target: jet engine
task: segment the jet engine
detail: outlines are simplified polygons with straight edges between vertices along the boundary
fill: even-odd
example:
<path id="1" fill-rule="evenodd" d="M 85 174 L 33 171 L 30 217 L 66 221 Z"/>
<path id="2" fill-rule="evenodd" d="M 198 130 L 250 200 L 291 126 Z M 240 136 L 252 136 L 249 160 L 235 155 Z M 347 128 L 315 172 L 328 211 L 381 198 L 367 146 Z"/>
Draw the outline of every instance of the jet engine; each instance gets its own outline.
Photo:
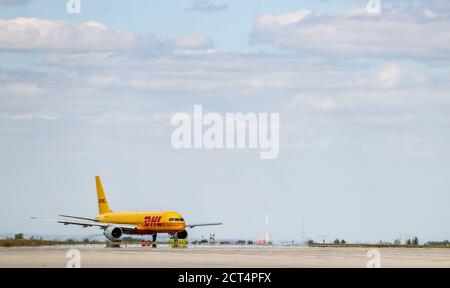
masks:
<path id="1" fill-rule="evenodd" d="M 114 242 L 119 241 L 122 236 L 123 236 L 123 232 L 121 228 L 112 226 L 108 226 L 104 231 L 104 236 L 109 240 Z"/>
<path id="2" fill-rule="evenodd" d="M 188 237 L 188 233 L 185 229 L 184 231 L 180 232 L 177 233 L 177 238 L 180 239 L 187 239 Z"/>

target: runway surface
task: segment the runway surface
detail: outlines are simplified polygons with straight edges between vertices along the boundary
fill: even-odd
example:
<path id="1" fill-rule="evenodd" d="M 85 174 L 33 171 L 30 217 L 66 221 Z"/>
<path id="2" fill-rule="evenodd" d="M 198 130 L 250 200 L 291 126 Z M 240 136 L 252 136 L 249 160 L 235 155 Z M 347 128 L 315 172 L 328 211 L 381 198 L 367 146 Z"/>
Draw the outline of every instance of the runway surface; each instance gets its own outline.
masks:
<path id="1" fill-rule="evenodd" d="M 369 260 L 367 253 L 370 249 L 356 248 L 319 248 L 297 247 L 192 247 L 185 249 L 171 249 L 164 247 L 152 248 L 129 247 L 119 248 L 85 247 L 50 247 L 28 248 L 0 248 L 0 267 L 48 267 L 65 268 L 68 262 L 67 253 L 70 249 L 79 249 L 81 257 L 80 266 L 86 268 L 105 267 L 194 268 L 208 268 L 289 267 L 297 268 L 308 267 L 348 267 L 365 268 Z M 450 267 L 450 249 L 421 249 L 385 248 L 379 250 L 381 267 Z"/>

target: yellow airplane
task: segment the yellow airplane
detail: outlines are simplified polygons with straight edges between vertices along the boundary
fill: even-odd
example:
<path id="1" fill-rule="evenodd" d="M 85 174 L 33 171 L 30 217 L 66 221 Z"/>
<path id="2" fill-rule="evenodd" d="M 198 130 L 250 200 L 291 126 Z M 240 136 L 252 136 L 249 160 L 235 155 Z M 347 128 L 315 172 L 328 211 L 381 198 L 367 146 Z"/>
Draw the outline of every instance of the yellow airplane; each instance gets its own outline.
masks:
<path id="1" fill-rule="evenodd" d="M 104 236 L 109 240 L 115 242 L 120 241 L 123 235 L 152 235 L 155 243 L 158 233 L 168 233 L 172 238 L 181 239 L 187 239 L 188 235 L 186 228 L 192 228 L 202 226 L 223 225 L 220 223 L 186 224 L 182 215 L 176 212 L 114 212 L 110 210 L 103 186 L 100 177 L 96 175 L 96 183 L 99 215 L 95 219 L 64 215 L 59 215 L 65 219 L 53 220 L 59 223 L 66 225 L 77 225 L 85 228 L 90 227 L 98 227 L 104 229 Z"/>

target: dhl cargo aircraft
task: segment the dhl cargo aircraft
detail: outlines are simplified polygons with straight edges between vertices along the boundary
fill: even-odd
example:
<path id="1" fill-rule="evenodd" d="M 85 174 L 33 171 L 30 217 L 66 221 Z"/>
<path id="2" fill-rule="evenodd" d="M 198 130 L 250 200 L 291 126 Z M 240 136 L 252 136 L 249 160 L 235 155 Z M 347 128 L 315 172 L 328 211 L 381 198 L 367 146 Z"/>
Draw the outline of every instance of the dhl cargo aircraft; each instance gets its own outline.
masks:
<path id="1" fill-rule="evenodd" d="M 223 225 L 220 223 L 186 224 L 182 215 L 176 212 L 114 212 L 110 210 L 103 186 L 100 177 L 96 175 L 96 183 L 98 203 L 99 215 L 94 219 L 64 215 L 59 216 L 65 219 L 51 220 L 66 225 L 77 225 L 85 228 L 90 227 L 98 227 L 104 230 L 104 236 L 111 241 L 115 242 L 119 241 L 124 234 L 129 235 L 152 235 L 155 243 L 158 233 L 168 233 L 172 238 L 185 239 L 189 236 L 185 228 L 193 228 L 199 226 Z"/>

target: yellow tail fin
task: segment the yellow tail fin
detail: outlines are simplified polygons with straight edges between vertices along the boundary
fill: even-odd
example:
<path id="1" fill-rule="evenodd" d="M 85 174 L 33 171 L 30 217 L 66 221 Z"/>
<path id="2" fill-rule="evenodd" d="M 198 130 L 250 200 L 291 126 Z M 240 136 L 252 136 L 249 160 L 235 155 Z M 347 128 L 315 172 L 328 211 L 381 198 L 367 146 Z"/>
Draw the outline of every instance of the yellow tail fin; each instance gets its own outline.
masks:
<path id="1" fill-rule="evenodd" d="M 99 215 L 106 214 L 111 213 L 108 203 L 100 177 L 101 176 L 96 176 L 96 184 L 97 192 Z"/>

